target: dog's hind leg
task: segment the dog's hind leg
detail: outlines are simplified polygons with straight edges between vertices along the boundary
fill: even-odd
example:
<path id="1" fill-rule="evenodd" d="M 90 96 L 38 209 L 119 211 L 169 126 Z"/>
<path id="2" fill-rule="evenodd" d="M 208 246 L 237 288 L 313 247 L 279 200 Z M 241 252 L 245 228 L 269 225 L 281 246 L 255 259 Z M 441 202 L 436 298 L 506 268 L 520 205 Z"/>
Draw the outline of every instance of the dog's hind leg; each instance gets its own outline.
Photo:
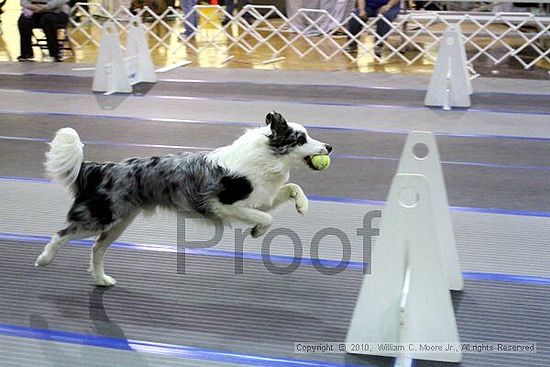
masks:
<path id="1" fill-rule="evenodd" d="M 131 223 L 137 214 L 135 214 L 125 219 L 108 230 L 102 233 L 101 234 L 92 248 L 91 255 L 90 271 L 98 286 L 112 286 L 116 284 L 116 280 L 108 275 L 105 274 L 104 269 L 104 260 L 105 254 L 110 244 L 120 237 L 120 236 Z"/>
<path id="2" fill-rule="evenodd" d="M 34 266 L 46 266 L 50 264 L 54 259 L 60 247 L 69 241 L 94 236 L 96 233 L 82 229 L 79 225 L 75 223 L 71 223 L 68 227 L 58 232 L 53 236 L 48 244 L 44 248 L 41 254 L 37 259 Z"/>
<path id="3" fill-rule="evenodd" d="M 247 208 L 229 207 L 221 212 L 222 217 L 231 217 L 255 225 L 252 230 L 251 235 L 255 238 L 262 236 L 267 230 L 271 226 L 273 219 L 271 215 L 263 211 L 256 209 L 251 208 Z"/>

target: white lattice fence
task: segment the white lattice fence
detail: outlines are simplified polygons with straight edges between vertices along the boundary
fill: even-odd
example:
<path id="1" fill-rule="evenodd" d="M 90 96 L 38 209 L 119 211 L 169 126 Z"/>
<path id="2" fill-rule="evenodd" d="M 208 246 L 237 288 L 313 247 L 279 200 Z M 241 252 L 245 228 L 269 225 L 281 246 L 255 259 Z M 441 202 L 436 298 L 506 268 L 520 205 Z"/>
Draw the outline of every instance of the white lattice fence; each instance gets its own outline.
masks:
<path id="1" fill-rule="evenodd" d="M 192 13 L 183 15 L 179 10 L 171 7 L 159 15 L 146 8 L 139 10 L 136 15 L 146 20 L 145 25 L 148 31 L 151 50 L 162 48 L 175 52 L 184 47 L 195 52 L 210 48 L 229 50 L 236 47 L 249 54 L 253 54 L 260 49 L 267 50 L 276 55 L 285 55 L 293 53 L 300 57 L 315 54 L 327 60 L 344 56 L 354 61 L 369 53 L 378 62 L 396 58 L 407 65 L 422 59 L 434 60 L 439 42 L 448 23 L 458 23 L 462 26 L 469 62 L 485 57 L 496 65 L 511 58 L 516 59 L 526 70 L 543 61 L 550 64 L 550 17 L 526 13 L 460 14 L 449 12 L 414 12 L 400 15 L 393 23 L 381 16 L 364 21 L 353 13 L 343 21 L 339 21 L 323 10 L 301 9 L 289 19 L 275 7 L 247 5 L 234 17 L 218 6 L 196 6 Z M 89 11 L 85 4 L 77 4 L 74 10 L 81 15 L 80 20 L 71 19 L 72 27 L 68 33 L 77 47 L 92 44 L 99 47 L 99 37 L 102 20 L 113 20 L 122 38 L 127 33 L 127 21 L 132 15 L 128 9 L 122 7 L 111 14 L 99 4 L 89 4 L 93 11 Z M 363 30 L 355 36 L 348 31 L 346 25 L 353 18 L 363 25 Z M 182 31 L 186 28 L 196 31 L 191 19 L 195 13 L 199 18 L 198 31 L 193 37 L 184 37 Z M 376 32 L 376 22 L 386 22 L 391 30 L 381 38 Z M 345 47 L 356 41 L 360 49 L 357 54 L 348 52 Z M 383 46 L 384 52 L 378 56 L 373 49 L 376 44 Z M 232 20 L 224 26 L 220 21 L 225 16 Z M 525 51 L 529 51 L 529 56 L 524 56 Z M 172 42 L 175 37 L 180 42 Z"/>

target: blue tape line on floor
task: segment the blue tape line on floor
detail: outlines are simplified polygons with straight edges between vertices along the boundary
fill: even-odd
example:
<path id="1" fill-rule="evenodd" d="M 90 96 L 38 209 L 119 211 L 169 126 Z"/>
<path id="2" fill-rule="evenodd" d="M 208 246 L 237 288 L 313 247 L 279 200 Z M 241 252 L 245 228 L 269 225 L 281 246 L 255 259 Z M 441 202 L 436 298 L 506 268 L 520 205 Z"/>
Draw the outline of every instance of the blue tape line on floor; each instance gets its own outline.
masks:
<path id="1" fill-rule="evenodd" d="M 316 366 L 321 367 L 335 367 L 352 366 L 347 364 L 344 365 L 319 361 L 280 358 L 268 356 L 254 355 L 184 346 L 127 339 L 122 339 L 64 331 L 34 328 L 14 325 L 0 324 L 0 334 L 15 337 L 43 340 L 80 345 L 92 346 L 110 349 L 142 352 L 192 360 L 211 361 L 251 366 L 298 367 Z"/>
<path id="2" fill-rule="evenodd" d="M 462 273 L 464 279 L 469 280 L 503 282 L 530 285 L 539 285 L 550 286 L 550 278 L 537 276 L 496 273 L 471 272 L 467 271 Z M 232 251 L 211 249 L 192 249 L 186 248 L 185 252 L 191 255 L 208 256 L 227 257 L 234 258 L 241 255 L 243 259 L 258 261 L 262 261 L 268 258 L 268 257 L 258 253 L 243 252 L 236 253 Z M 299 260 L 302 265 L 313 266 L 319 261 L 321 265 L 328 268 L 338 266 L 341 260 L 325 259 L 316 260 L 309 258 L 275 255 L 270 255 L 269 260 L 274 263 L 287 264 Z M 170 252 L 175 253 L 179 250 L 173 245 L 158 245 L 138 244 L 123 242 L 114 242 L 111 246 L 117 248 L 142 251 L 147 251 Z M 34 235 L 25 235 L 0 232 L 0 240 L 44 244 L 48 242 L 51 237 Z M 369 264 L 357 261 L 349 261 L 347 265 L 346 269 L 356 270 L 360 271 Z M 70 241 L 71 244 L 81 246 L 92 247 L 93 241 L 89 240 L 79 240 L 77 241 Z"/>
<path id="3" fill-rule="evenodd" d="M 516 216 L 549 217 L 550 217 L 550 212 L 540 211 L 535 211 L 517 210 L 501 208 L 489 208 L 467 207 L 450 206 L 450 211 L 466 212 L 492 214 Z M 313 201 L 343 203 L 363 205 L 384 206 L 386 202 L 382 201 L 342 197 L 335 197 L 312 195 L 308 195 L 308 198 Z M 52 183 L 51 180 L 44 178 L 40 178 L 16 176 L 0 176 L 0 180 L 29 182 L 42 183 Z"/>

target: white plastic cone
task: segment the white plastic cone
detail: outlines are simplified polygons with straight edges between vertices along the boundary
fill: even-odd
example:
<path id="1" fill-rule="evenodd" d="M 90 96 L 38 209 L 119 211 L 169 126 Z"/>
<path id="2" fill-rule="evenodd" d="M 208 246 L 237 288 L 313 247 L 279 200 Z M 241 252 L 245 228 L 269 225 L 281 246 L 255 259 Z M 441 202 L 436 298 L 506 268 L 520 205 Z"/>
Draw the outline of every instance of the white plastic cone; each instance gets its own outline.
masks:
<path id="1" fill-rule="evenodd" d="M 147 43 L 146 31 L 139 17 L 133 17 L 128 26 L 128 34 L 125 60 L 127 65 L 128 77 L 132 85 L 141 82 L 148 82 L 155 83 L 157 80 L 151 56 Z"/>
<path id="2" fill-rule="evenodd" d="M 106 22 L 102 28 L 102 36 L 98 58 L 94 76 L 92 90 L 95 92 L 106 92 L 107 94 L 118 93 L 132 93 L 132 88 L 127 76 L 127 72 L 120 47 L 119 37 L 114 23 L 110 22 Z"/>
<path id="3" fill-rule="evenodd" d="M 406 345 L 410 343 L 459 343 L 459 339 L 453 307 L 447 282 L 439 256 L 435 255 L 440 251 L 435 232 L 430 192 L 426 176 L 411 174 L 398 174 L 394 178 L 381 220 L 380 236 L 373 247 L 371 265 L 371 275 L 365 275 L 345 343 L 372 343 L 376 344 L 387 343 Z M 428 352 L 417 350 L 362 350 L 347 350 L 352 353 L 453 362 L 461 361 L 461 351 Z"/>
<path id="4" fill-rule="evenodd" d="M 442 37 L 437 60 L 432 77 L 430 81 L 425 99 L 425 105 L 430 106 L 440 106 L 447 110 L 453 107 L 471 107 L 471 99 L 472 89 L 467 66 L 467 62 L 465 50 L 462 40 L 461 30 L 459 24 L 450 24 Z"/>
<path id="5" fill-rule="evenodd" d="M 401 157 L 397 172 L 398 174 L 411 173 L 424 175 L 427 179 L 430 188 L 432 211 L 434 214 L 434 230 L 436 233 L 440 251 L 440 256 L 446 276 L 448 280 L 448 287 L 452 290 L 463 290 L 463 280 L 457 251 L 453 225 L 450 213 L 446 188 L 442 170 L 440 158 L 436 140 L 434 135 L 430 132 L 413 131 L 408 136 Z"/>

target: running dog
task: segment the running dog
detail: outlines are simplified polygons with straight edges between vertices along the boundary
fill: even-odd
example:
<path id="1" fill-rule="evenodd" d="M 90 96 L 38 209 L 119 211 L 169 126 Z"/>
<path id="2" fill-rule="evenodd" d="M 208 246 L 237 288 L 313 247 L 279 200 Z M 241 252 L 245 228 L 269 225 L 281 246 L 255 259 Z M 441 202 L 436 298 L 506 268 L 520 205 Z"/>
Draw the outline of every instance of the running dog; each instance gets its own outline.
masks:
<path id="1" fill-rule="evenodd" d="M 273 112 L 266 116 L 266 126 L 248 130 L 230 145 L 208 152 L 172 154 L 143 158 L 131 158 L 118 163 L 99 163 L 83 161 L 83 146 L 76 131 L 71 128 L 60 129 L 51 143 L 45 165 L 48 176 L 68 187 L 74 196 L 74 202 L 67 215 L 67 227 L 56 233 L 36 261 L 36 266 L 45 266 L 50 264 L 61 246 L 68 241 L 90 237 L 97 237 L 91 253 L 90 272 L 98 285 L 109 286 L 116 284 L 116 280 L 104 273 L 104 256 L 109 245 L 119 237 L 140 212 L 152 212 L 158 207 L 175 211 L 193 211 L 207 219 L 225 221 L 237 220 L 253 225 L 251 233 L 253 237 L 261 237 L 272 224 L 273 217 L 267 212 L 289 200 L 294 201 L 296 210 L 304 215 L 308 208 L 308 200 L 303 191 L 297 184 L 288 183 L 290 167 L 300 166 L 315 169 L 310 156 L 331 153 L 332 147 L 308 136 L 306 129 L 299 124 L 287 122 L 281 114 Z"/>

